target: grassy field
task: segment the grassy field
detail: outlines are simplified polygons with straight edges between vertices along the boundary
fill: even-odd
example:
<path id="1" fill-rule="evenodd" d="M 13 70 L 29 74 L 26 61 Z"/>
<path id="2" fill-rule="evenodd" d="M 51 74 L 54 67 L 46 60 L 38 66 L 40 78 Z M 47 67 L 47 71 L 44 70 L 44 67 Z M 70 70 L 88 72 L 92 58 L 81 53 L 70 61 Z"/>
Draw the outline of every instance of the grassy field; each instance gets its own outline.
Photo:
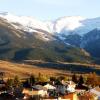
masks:
<path id="1" fill-rule="evenodd" d="M 36 61 L 32 63 L 28 62 L 24 63 L 26 62 L 17 63 L 13 62 L 5 61 L 0 60 L 0 72 L 5 72 L 5 78 L 11 78 L 15 76 L 16 75 L 20 77 L 20 78 L 24 78 L 29 76 L 31 74 L 38 75 L 40 73 L 44 75 L 51 76 L 61 76 L 59 75 L 69 76 L 73 74 L 73 73 L 80 74 L 88 74 L 90 72 L 98 72 L 96 73 L 100 75 L 100 69 L 99 65 L 94 65 L 96 66 L 92 65 L 85 64 L 73 63 L 60 63 L 54 64 L 56 63 L 40 62 Z"/>
<path id="2" fill-rule="evenodd" d="M 72 73 L 80 74 L 84 74 L 92 72 L 98 73 L 96 74 L 100 75 L 100 65 L 93 64 L 79 63 L 75 63 L 61 62 L 55 62 L 57 63 L 53 62 L 49 62 L 37 61 L 33 61 L 29 60 L 24 62 L 31 65 L 33 65 L 37 66 L 41 68 L 41 67 L 44 68 L 51 68 L 60 70 L 69 71 Z"/>
<path id="3" fill-rule="evenodd" d="M 7 78 L 11 78 L 15 76 L 16 75 L 17 75 L 22 78 L 23 77 L 27 77 L 31 74 L 38 75 L 40 73 L 44 75 L 50 75 L 48 76 L 53 75 L 54 76 L 61 73 L 66 73 L 64 71 L 60 70 L 53 69 L 49 68 L 42 68 L 35 66 L 22 63 L 20 64 L 12 62 L 5 61 L 1 61 L 0 59 L 0 72 L 5 72 L 5 77 Z"/>

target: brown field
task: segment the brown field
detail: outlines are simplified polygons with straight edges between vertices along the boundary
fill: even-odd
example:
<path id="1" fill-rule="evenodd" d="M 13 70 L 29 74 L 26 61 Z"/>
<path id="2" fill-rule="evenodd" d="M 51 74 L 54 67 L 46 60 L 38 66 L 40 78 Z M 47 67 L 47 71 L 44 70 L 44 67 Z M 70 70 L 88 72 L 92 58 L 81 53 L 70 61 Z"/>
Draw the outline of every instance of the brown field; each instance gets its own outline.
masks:
<path id="1" fill-rule="evenodd" d="M 18 76 L 21 78 L 25 78 L 30 76 L 31 74 L 38 75 L 40 73 L 44 75 L 51 76 L 58 76 L 62 75 L 67 76 L 71 76 L 73 74 L 72 71 L 70 71 L 66 69 L 67 70 L 63 69 L 61 71 L 61 67 L 60 69 L 54 69 L 53 67 L 51 68 L 47 67 L 49 68 L 46 68 L 47 66 L 43 68 L 44 67 L 40 67 L 34 64 L 40 64 L 44 63 L 45 65 L 45 62 L 40 62 L 36 61 L 31 63 L 32 64 L 28 63 L 23 62 L 25 63 L 17 63 L 8 61 L 4 61 L 0 60 L 0 72 L 4 72 L 5 74 L 5 76 L 3 77 L 7 78 L 11 78 L 17 75 Z M 98 65 L 94 65 L 96 66 L 87 64 L 72 63 L 71 63 L 66 63 L 67 67 L 68 65 L 67 69 L 68 68 L 72 66 L 68 66 L 72 64 L 74 69 L 78 70 L 77 69 L 77 67 L 74 65 L 78 65 L 79 67 L 78 69 L 79 69 L 83 66 L 84 68 L 88 66 L 92 67 L 96 67 L 94 68 L 98 70 L 100 69 L 100 66 Z M 76 72 L 77 75 L 83 74 L 86 75 L 90 73 L 83 73 L 79 72 L 79 73 Z"/>
<path id="2" fill-rule="evenodd" d="M 4 61 L 0 60 L 0 72 L 5 72 L 5 77 L 7 78 L 11 78 L 15 76 L 16 75 L 17 75 L 22 78 L 23 77 L 27 77 L 31 74 L 38 75 L 40 73 L 44 75 L 49 75 L 49 76 L 53 75 L 54 76 L 58 74 L 64 74 L 65 72 L 61 70 L 52 69 L 48 68 L 41 68 L 36 66 L 25 64 L 21 63 L 23 64 L 20 64 L 12 62 Z"/>

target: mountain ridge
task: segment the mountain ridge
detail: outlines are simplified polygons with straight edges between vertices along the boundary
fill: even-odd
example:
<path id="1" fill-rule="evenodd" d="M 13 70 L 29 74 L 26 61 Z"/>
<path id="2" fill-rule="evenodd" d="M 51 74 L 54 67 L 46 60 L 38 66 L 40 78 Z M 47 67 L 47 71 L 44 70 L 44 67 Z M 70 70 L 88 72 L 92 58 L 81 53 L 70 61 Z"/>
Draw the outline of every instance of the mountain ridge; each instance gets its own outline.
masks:
<path id="1" fill-rule="evenodd" d="M 61 61 L 78 62 L 85 62 L 90 63 L 91 61 L 91 57 L 86 55 L 82 50 L 83 49 L 78 48 L 68 44 L 63 41 L 62 41 L 57 37 L 53 35 L 42 30 L 38 29 L 37 32 L 29 32 L 18 29 L 17 29 L 10 23 L 9 23 L 5 20 L 1 18 L 0 21 L 0 59 L 9 60 L 15 60 L 19 61 L 26 60 L 41 60 L 54 62 Z M 45 39 L 41 36 L 45 36 L 46 39 L 51 39 L 48 41 L 44 41 Z"/>
<path id="2" fill-rule="evenodd" d="M 48 32 L 51 33 L 55 34 L 56 33 L 62 33 L 64 30 L 72 32 L 73 31 L 77 32 L 77 34 L 79 34 L 78 31 L 80 32 L 81 30 L 83 31 L 82 35 L 83 33 L 85 34 L 91 30 L 93 30 L 95 28 L 100 28 L 100 23 L 99 25 L 100 19 L 100 17 L 88 19 L 89 18 L 84 18 L 80 16 L 67 16 L 59 18 L 53 21 L 43 21 L 33 18 L 35 17 L 27 16 L 17 16 L 6 12 L 2 13 L 4 12 L 0 13 L 0 17 L 1 17 L 7 20 L 7 21 L 12 23 L 13 26 L 16 23 L 18 23 L 28 29 L 25 30 L 30 32 L 35 30 L 36 29 L 40 29 Z M 89 31 L 85 32 L 84 33 L 83 29 L 87 27 L 88 25 L 89 27 Z M 19 27 L 16 25 L 15 25 L 15 26 Z M 85 26 L 86 24 L 86 27 Z M 88 31 L 88 28 L 87 29 Z"/>
<path id="3" fill-rule="evenodd" d="M 5 37 L 7 35 L 8 40 L 13 42 L 16 40 L 20 42 L 17 44 L 20 48 L 22 44 L 23 46 L 21 47 L 25 47 L 25 51 L 23 52 L 29 52 L 32 50 L 33 53 L 33 47 L 35 47 L 35 52 L 37 47 L 38 48 L 37 51 L 42 52 L 38 54 L 42 55 L 41 56 L 40 59 L 43 55 L 40 54 L 45 54 L 45 58 L 49 59 L 47 54 L 43 52 L 47 50 L 50 54 L 56 55 L 55 56 L 54 58 L 56 58 L 56 56 L 59 58 L 64 59 L 67 57 L 67 60 L 76 56 L 80 56 L 76 52 L 80 52 L 82 50 L 80 49 L 85 49 L 89 54 L 91 57 L 99 59 L 99 53 L 95 52 L 100 50 L 95 49 L 98 47 L 100 47 L 98 42 L 100 41 L 100 20 L 99 16 L 98 18 L 89 19 L 83 18 L 80 16 L 74 16 L 62 17 L 54 21 L 42 21 L 32 18 L 34 17 L 21 16 L 17 16 L 7 13 L 0 13 L 0 19 L 4 21 L 2 22 L 4 25 L 6 25 L 4 26 L 1 25 L 1 32 L 5 32 Z M 10 30 L 10 34 L 7 30 L 5 31 L 5 26 Z M 3 37 L 0 42 L 2 43 L 5 41 Z M 70 48 L 67 55 L 65 53 L 65 50 L 67 53 L 67 49 Z M 74 53 L 71 52 L 71 56 L 68 54 L 72 50 Z M 6 33 L 8 32 L 10 35 L 10 36 Z M 64 53 L 66 56 L 65 58 L 64 57 Z M 94 46 L 90 46 L 93 44 L 94 44 Z M 64 46 L 62 47 L 62 49 L 60 45 Z M 73 49 L 74 49 L 76 51 L 74 52 Z M 51 58 L 52 58 L 54 57 L 52 55 Z M 60 56 L 58 57 L 58 54 Z M 19 57 L 18 55 L 17 59 Z M 80 57 L 78 58 L 82 59 Z M 22 53 L 23 49 L 21 52 Z M 17 54 L 19 53 L 18 51 Z M 4 31 L 3 29 L 4 27 Z M 11 37 L 11 40 L 10 39 Z M 95 45 L 96 43 L 96 46 Z M 41 48 L 43 49 L 40 49 Z M 48 47 L 48 50 L 47 49 Z"/>

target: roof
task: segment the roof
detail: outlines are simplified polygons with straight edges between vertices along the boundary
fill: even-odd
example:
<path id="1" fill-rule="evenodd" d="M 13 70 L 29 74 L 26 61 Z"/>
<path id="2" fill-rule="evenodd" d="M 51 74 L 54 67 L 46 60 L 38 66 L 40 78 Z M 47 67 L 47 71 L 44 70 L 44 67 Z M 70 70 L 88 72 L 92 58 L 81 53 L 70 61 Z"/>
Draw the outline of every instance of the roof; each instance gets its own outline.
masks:
<path id="1" fill-rule="evenodd" d="M 68 81 L 65 83 L 72 85 L 77 85 L 72 81 Z"/>
<path id="2" fill-rule="evenodd" d="M 99 92 L 100 92 L 100 87 L 95 87 L 94 89 Z"/>
<path id="3" fill-rule="evenodd" d="M 78 89 L 81 90 L 79 89 L 84 90 L 88 90 L 88 87 L 84 85 L 78 86 L 78 85 L 74 88 L 78 90 Z"/>
<path id="4" fill-rule="evenodd" d="M 75 94 L 76 93 L 71 93 L 67 94 L 60 98 L 64 99 L 68 99 L 73 100 L 73 98 Z"/>
<path id="5" fill-rule="evenodd" d="M 28 89 L 23 89 L 22 93 L 24 94 L 33 95 L 37 95 L 38 93 L 38 91 L 37 90 L 31 91 Z"/>
<path id="6" fill-rule="evenodd" d="M 31 87 L 33 88 L 31 89 L 38 90 L 46 90 L 48 89 L 44 87 L 41 85 L 36 85 Z"/>
<path id="7" fill-rule="evenodd" d="M 6 83 L 2 80 L 0 80 L 0 84 L 4 84 Z"/>
<path id="8" fill-rule="evenodd" d="M 49 83 L 47 82 L 37 82 L 36 85 L 41 85 L 43 86 Z"/>
<path id="9" fill-rule="evenodd" d="M 97 95 L 98 96 L 100 96 L 100 87 L 96 87 L 92 89 L 90 89 L 90 92 Z"/>
<path id="10" fill-rule="evenodd" d="M 44 86 L 45 88 L 50 89 L 55 89 L 57 88 L 52 85 L 48 84 Z"/>
<path id="11" fill-rule="evenodd" d="M 95 100 L 93 99 L 97 96 L 94 94 L 89 92 L 85 92 L 84 94 L 78 96 L 79 100 L 91 100 L 89 99 Z"/>

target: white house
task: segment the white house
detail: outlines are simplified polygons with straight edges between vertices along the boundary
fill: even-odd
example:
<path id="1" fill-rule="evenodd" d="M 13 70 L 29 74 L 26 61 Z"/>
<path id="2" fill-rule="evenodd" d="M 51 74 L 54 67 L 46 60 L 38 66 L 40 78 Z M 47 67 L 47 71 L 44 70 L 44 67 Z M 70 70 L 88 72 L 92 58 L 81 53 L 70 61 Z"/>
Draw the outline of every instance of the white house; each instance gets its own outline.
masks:
<path id="1" fill-rule="evenodd" d="M 75 90 L 76 84 L 72 81 L 68 81 L 67 84 L 68 82 L 67 87 L 67 91 L 70 92 L 75 92 Z"/>
<path id="2" fill-rule="evenodd" d="M 48 83 L 49 84 L 44 85 L 44 87 L 48 90 L 55 90 L 57 88 L 53 86 Z"/>
<path id="3" fill-rule="evenodd" d="M 37 86 L 34 86 L 30 89 L 23 89 L 22 93 L 26 95 L 32 96 L 37 95 L 43 97 L 47 96 L 48 95 L 47 90 L 46 88 L 40 85 L 35 85 Z"/>
<path id="4" fill-rule="evenodd" d="M 64 85 L 57 85 L 56 90 L 60 93 L 65 94 L 66 92 L 66 86 Z"/>
<path id="5" fill-rule="evenodd" d="M 100 100 L 100 87 L 96 87 L 92 89 L 90 89 L 90 93 L 91 93 L 95 94 L 98 98 L 98 100 Z"/>

